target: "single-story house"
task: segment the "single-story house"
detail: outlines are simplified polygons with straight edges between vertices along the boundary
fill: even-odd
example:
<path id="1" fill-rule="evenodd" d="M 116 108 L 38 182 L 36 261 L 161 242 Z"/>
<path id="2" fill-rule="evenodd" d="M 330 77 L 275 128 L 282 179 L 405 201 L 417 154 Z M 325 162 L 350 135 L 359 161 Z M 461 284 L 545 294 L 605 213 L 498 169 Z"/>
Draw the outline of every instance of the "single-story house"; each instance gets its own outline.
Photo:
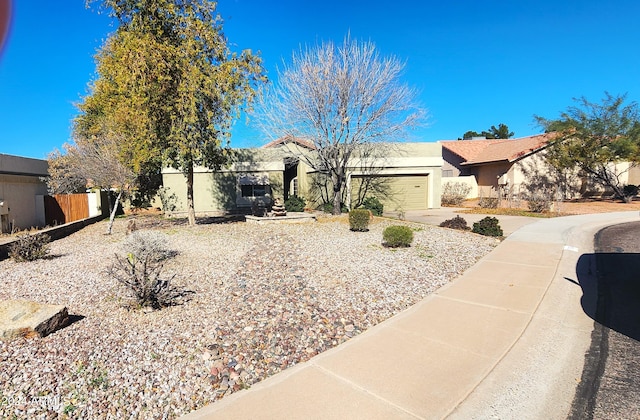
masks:
<path id="1" fill-rule="evenodd" d="M 312 143 L 301 139 L 282 138 L 267 144 L 261 148 L 235 149 L 230 166 L 215 172 L 203 167 L 196 167 L 194 173 L 194 203 L 197 214 L 218 214 L 232 212 L 246 212 L 257 202 L 270 205 L 273 198 L 285 199 L 295 195 L 306 199 L 309 207 L 316 207 L 327 201 L 328 178 L 313 169 L 309 162 L 313 160 L 314 147 Z M 365 157 L 358 155 L 349 161 L 346 179 L 347 187 L 347 207 L 355 207 L 364 197 L 375 196 L 385 204 L 385 209 L 391 211 L 436 208 L 440 207 L 440 183 L 442 163 L 441 146 L 437 143 L 395 143 L 382 145 L 376 148 L 376 152 Z M 174 213 L 186 212 L 186 185 L 184 175 L 178 170 L 166 168 L 162 172 L 164 188 L 176 197 L 176 207 Z"/>
<path id="2" fill-rule="evenodd" d="M 500 187 L 508 186 L 517 190 L 525 180 L 526 169 L 531 166 L 540 167 L 541 156 L 537 154 L 544 150 L 555 136 L 552 132 L 515 139 L 481 139 L 441 141 L 443 158 L 443 179 L 448 179 L 452 177 L 474 176 L 478 186 L 478 195 L 483 196 L 488 196 L 497 192 Z"/>
<path id="3" fill-rule="evenodd" d="M 520 195 L 524 184 L 534 177 L 549 173 L 549 166 L 544 160 L 545 149 L 555 137 L 556 133 L 547 133 L 515 139 L 480 139 L 449 141 L 441 141 L 443 158 L 443 183 L 451 182 L 458 177 L 462 180 L 473 177 L 477 186 L 477 196 L 493 196 L 501 189 L 504 194 Z M 577 170 L 564 176 L 565 196 L 601 195 L 605 191 L 586 176 L 581 175 Z M 640 185 L 640 167 L 632 165 L 628 162 L 618 162 L 614 168 L 622 184 Z"/>
<path id="4" fill-rule="evenodd" d="M 43 178 L 48 176 L 48 162 L 43 160 L 0 154 L 0 233 L 9 233 L 15 229 L 27 229 L 31 227 L 40 227 L 45 225 L 44 202 L 44 197 L 47 193 L 47 187 Z"/>

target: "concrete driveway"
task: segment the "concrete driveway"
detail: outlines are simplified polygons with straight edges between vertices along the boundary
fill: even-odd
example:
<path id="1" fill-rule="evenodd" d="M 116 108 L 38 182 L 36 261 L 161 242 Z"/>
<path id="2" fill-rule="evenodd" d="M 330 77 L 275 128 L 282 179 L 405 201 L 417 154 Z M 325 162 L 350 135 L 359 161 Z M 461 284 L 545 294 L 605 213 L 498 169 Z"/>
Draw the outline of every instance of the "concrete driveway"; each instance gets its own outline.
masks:
<path id="1" fill-rule="evenodd" d="M 404 219 L 408 221 L 423 223 L 437 226 L 444 221 L 455 217 L 458 215 L 465 219 L 470 229 L 476 222 L 488 216 L 485 214 L 467 214 L 458 212 L 466 210 L 465 208 L 447 207 L 437 209 L 405 211 Z M 534 217 L 494 215 L 499 220 L 499 224 L 503 231 L 506 237 L 523 226 L 539 221 L 544 219 Z M 385 213 L 384 216 L 392 218 L 398 218 L 398 214 L 393 212 Z"/>

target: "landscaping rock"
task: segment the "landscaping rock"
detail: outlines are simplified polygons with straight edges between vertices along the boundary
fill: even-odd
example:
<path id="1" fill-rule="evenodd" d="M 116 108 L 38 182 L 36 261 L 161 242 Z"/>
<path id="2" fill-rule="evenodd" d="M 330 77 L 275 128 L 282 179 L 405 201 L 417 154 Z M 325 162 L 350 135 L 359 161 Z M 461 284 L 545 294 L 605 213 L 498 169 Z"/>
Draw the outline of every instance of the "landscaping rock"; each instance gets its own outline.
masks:
<path id="1" fill-rule="evenodd" d="M 67 308 L 62 305 L 43 304 L 35 302 L 23 300 L 8 300 L 6 301 L 0 301 L 0 338 L 5 340 L 20 337 L 33 337 L 37 336 L 44 337 L 65 326 L 69 320 Z"/>

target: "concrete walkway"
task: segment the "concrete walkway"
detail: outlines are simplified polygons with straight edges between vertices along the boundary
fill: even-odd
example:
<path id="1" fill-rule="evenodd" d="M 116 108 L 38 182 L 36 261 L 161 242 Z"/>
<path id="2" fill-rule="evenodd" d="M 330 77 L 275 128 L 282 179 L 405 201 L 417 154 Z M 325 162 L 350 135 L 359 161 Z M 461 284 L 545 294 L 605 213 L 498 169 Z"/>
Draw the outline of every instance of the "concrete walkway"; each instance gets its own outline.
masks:
<path id="1" fill-rule="evenodd" d="M 494 250 L 456 280 L 412 307 L 339 346 L 220 401 L 187 415 L 184 419 L 395 419 L 486 418 L 517 419 L 566 418 L 582 371 L 585 352 L 589 347 L 593 321 L 583 311 L 581 305 L 582 290 L 577 281 L 576 264 L 580 254 L 593 252 L 593 235 L 604 226 L 640 220 L 638 212 L 623 212 L 536 220 L 516 230 Z"/>

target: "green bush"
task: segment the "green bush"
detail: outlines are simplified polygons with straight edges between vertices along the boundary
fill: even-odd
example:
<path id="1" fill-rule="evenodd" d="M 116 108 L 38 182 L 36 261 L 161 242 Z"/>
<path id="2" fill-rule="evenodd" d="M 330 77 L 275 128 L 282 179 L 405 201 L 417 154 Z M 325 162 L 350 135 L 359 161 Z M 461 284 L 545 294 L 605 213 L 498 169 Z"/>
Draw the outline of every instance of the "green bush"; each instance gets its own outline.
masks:
<path id="1" fill-rule="evenodd" d="M 438 226 L 442 227 L 459 230 L 470 230 L 467 223 L 465 219 L 458 215 L 456 217 L 444 221 Z"/>
<path id="2" fill-rule="evenodd" d="M 333 203 L 324 203 L 321 207 L 322 211 L 326 213 L 332 213 L 333 211 Z M 348 212 L 348 211 L 347 207 L 343 204 L 341 204 L 341 212 L 344 213 Z"/>
<path id="3" fill-rule="evenodd" d="M 472 232 L 480 234 L 485 236 L 489 236 L 498 237 L 503 236 L 503 232 L 500 226 L 497 218 L 493 217 L 486 217 L 473 224 Z"/>
<path id="4" fill-rule="evenodd" d="M 50 236 L 46 234 L 27 234 L 23 235 L 20 235 L 14 243 L 9 246 L 9 256 L 14 260 L 18 262 L 33 261 L 39 259 L 45 258 L 49 252 Z"/>
<path id="5" fill-rule="evenodd" d="M 285 201 L 285 210 L 288 212 L 303 212 L 306 204 L 304 199 L 295 195 L 290 197 Z"/>
<path id="6" fill-rule="evenodd" d="M 350 229 L 353 231 L 368 231 L 368 227 L 371 214 L 369 210 L 363 209 L 354 209 L 349 212 L 349 219 Z"/>
<path id="7" fill-rule="evenodd" d="M 627 203 L 628 203 L 632 202 L 634 197 L 638 195 L 639 189 L 640 188 L 636 185 L 628 184 L 630 185 L 624 185 L 623 188 L 623 200 Z"/>
<path id="8" fill-rule="evenodd" d="M 371 211 L 373 215 L 378 216 L 382 216 L 383 212 L 383 204 L 375 197 L 368 197 L 363 200 L 361 207 L 363 208 Z"/>
<path id="9" fill-rule="evenodd" d="M 383 236 L 384 244 L 389 247 L 395 248 L 400 247 L 409 247 L 413 239 L 413 231 L 409 227 L 405 226 L 398 225 L 394 225 L 386 228 L 383 232 Z"/>

